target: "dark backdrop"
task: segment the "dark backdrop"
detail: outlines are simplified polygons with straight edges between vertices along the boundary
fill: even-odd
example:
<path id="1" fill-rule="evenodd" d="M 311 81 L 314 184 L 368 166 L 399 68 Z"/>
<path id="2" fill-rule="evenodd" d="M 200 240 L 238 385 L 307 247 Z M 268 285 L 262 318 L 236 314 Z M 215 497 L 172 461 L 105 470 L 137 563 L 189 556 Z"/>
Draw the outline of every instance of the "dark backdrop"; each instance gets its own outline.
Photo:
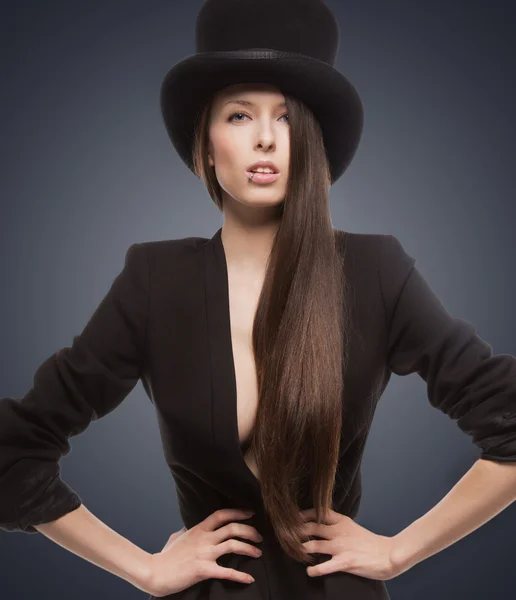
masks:
<path id="1" fill-rule="evenodd" d="M 158 91 L 163 75 L 172 64 L 194 51 L 193 26 L 202 1 L 53 1 L 19 0 L 1 5 L 0 38 L 2 44 L 0 226 L 0 395 L 20 397 L 29 389 L 36 366 L 80 331 L 122 265 L 124 253 L 131 242 L 193 236 L 211 237 L 223 220 L 201 183 L 180 160 L 169 141 L 159 113 Z M 441 0 L 430 2 L 367 0 L 327 0 L 340 23 L 341 41 L 337 65 L 355 84 L 365 103 L 364 137 L 351 167 L 330 190 L 333 225 L 351 231 L 396 234 L 451 313 L 473 322 L 496 353 L 516 353 L 514 141 L 516 94 L 516 24 L 514 3 L 507 0 Z M 394 377 L 379 404 L 363 463 L 364 493 L 358 521 L 375 532 L 392 536 L 434 506 L 477 459 L 478 451 L 451 420 L 428 404 L 424 382 L 417 375 Z M 159 552 L 171 533 L 182 527 L 174 486 L 162 455 L 154 412 L 139 383 L 121 407 L 73 440 L 73 452 L 62 461 L 62 476 L 81 496 L 86 506 L 107 524 L 149 552 Z M 393 600 L 457 600 L 508 600 L 514 593 L 514 539 L 516 507 L 511 506 L 481 528 L 387 584 Z M 146 595 L 124 581 L 75 556 L 43 536 L 1 533 L 0 538 L 0 597 L 10 600 L 49 598 L 86 600 L 94 597 L 136 599 Z"/>

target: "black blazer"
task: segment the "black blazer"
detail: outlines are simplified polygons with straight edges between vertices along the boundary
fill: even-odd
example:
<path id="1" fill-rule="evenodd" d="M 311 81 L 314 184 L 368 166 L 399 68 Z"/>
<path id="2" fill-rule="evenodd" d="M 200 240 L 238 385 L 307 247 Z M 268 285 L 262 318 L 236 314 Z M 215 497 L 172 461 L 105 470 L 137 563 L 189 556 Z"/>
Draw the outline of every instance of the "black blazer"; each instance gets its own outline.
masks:
<path id="1" fill-rule="evenodd" d="M 79 336 L 43 362 L 35 373 L 33 386 L 22 399 L 2 398 L 0 404 L 0 529 L 37 533 L 32 526 L 54 520 L 80 506 L 81 498 L 60 478 L 59 459 L 70 451 L 69 438 L 85 431 L 91 421 L 113 412 L 140 380 L 157 414 L 165 457 L 176 485 L 180 513 L 188 529 L 219 508 L 252 507 L 257 513 L 248 520 L 264 535 L 264 555 L 259 559 L 231 553 L 218 558 L 219 563 L 252 573 L 256 580 L 255 589 L 276 598 L 352 598 L 371 599 L 388 598 L 384 583 L 342 572 L 311 579 L 303 567 L 281 552 L 262 507 L 259 481 L 245 463 L 238 436 L 235 376 L 230 333 L 227 269 L 220 228 L 211 239 L 194 237 L 132 244 L 127 250 L 125 264 Z M 345 270 L 353 292 L 350 297 L 356 328 L 350 365 L 344 380 L 345 401 L 354 418 L 344 419 L 333 509 L 354 519 L 361 499 L 360 464 L 376 406 L 392 374 L 404 375 L 417 372 L 426 382 L 430 404 L 449 415 L 477 446 L 483 459 L 516 462 L 516 358 L 511 355 L 493 355 L 491 346 L 477 335 L 473 325 L 448 313 L 394 235 L 345 233 Z M 226 598 L 224 591 L 239 584 L 218 578 L 198 583 L 177 597 L 193 599 L 209 591 L 209 598 Z M 299 509 L 311 507 L 307 489 Z"/>

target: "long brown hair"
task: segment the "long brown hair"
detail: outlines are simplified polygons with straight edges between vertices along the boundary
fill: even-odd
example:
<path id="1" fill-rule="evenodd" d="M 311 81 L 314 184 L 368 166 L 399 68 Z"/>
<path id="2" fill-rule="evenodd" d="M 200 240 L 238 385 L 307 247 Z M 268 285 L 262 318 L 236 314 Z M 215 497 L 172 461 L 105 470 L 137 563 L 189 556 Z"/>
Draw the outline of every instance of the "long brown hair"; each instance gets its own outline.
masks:
<path id="1" fill-rule="evenodd" d="M 290 167 L 281 219 L 271 251 L 254 321 L 252 339 L 257 375 L 259 399 L 256 420 L 250 440 L 259 468 L 263 503 L 279 541 L 286 553 L 296 560 L 313 564 L 314 560 L 303 548 L 302 521 L 298 504 L 303 485 L 310 485 L 318 522 L 322 522 L 325 510 L 332 507 L 332 497 L 338 460 L 342 422 L 343 373 L 347 362 L 345 335 L 347 311 L 343 298 L 345 293 L 343 232 L 332 227 L 329 205 L 330 172 L 320 127 L 313 114 L 304 103 L 293 97 L 285 96 L 288 111 L 290 139 Z M 211 198 L 222 212 L 223 198 L 214 170 L 208 163 L 210 101 L 199 114 L 192 157 L 195 171 L 204 183 Z"/>

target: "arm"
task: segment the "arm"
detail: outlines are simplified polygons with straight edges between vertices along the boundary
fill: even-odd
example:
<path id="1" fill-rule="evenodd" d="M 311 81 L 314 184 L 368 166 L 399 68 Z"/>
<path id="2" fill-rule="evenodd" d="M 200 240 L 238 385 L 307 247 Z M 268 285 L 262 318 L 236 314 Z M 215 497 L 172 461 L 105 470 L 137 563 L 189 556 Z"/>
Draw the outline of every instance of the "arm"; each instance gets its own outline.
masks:
<path id="1" fill-rule="evenodd" d="M 392 559 L 398 573 L 402 573 L 418 563 L 458 541 L 497 515 L 516 499 L 516 462 L 497 462 L 479 459 L 440 502 L 429 511 L 392 538 L 393 546 Z"/>
<path id="2" fill-rule="evenodd" d="M 386 348 L 386 364 L 390 371 L 398 375 L 418 374 L 426 383 L 429 403 L 454 420 L 461 431 L 467 434 L 480 451 L 480 458 L 443 499 L 431 510 L 393 538 L 393 557 L 404 570 L 460 539 L 499 513 L 516 499 L 516 357 L 509 354 L 494 354 L 491 345 L 478 335 L 473 324 L 450 314 L 415 265 L 415 259 L 408 254 L 394 236 L 384 236 L 380 251 L 379 279 L 384 303 L 387 333 Z"/>
<path id="3" fill-rule="evenodd" d="M 494 354 L 492 346 L 478 334 L 473 324 L 449 313 L 416 266 L 414 258 L 407 254 L 395 236 L 384 236 L 379 260 L 380 284 L 384 305 L 387 334 L 385 349 L 387 370 L 402 377 L 416 372 L 426 383 L 427 394 L 430 404 L 455 421 L 459 429 L 468 436 L 480 451 L 480 459 L 508 462 L 516 462 L 516 357 L 510 354 Z"/>
<path id="4" fill-rule="evenodd" d="M 82 503 L 78 508 L 51 522 L 40 524 L 33 527 L 38 531 L 67 550 L 105 570 L 125 580 L 146 593 L 151 593 L 149 589 L 150 575 L 150 554 L 140 548 L 110 528 L 89 511 Z"/>
<path id="5" fill-rule="evenodd" d="M 77 508 L 81 503 L 81 497 L 60 477 L 60 460 L 71 451 L 70 438 L 85 432 L 91 422 L 101 418 L 114 410 L 136 385 L 140 378 L 145 358 L 146 334 L 150 284 L 150 268 L 145 245 L 135 243 L 126 251 L 125 263 L 80 334 L 73 337 L 72 345 L 60 349 L 41 363 L 34 374 L 33 385 L 22 398 L 0 397 L 0 530 L 34 534 L 38 532 L 33 526 L 54 521 Z"/>

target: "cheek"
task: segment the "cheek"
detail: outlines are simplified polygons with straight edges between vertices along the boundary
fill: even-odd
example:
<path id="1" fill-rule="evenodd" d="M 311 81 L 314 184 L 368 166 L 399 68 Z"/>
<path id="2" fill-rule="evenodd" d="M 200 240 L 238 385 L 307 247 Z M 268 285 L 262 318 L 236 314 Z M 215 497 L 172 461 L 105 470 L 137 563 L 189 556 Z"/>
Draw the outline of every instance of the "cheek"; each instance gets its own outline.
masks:
<path id="1" fill-rule="evenodd" d="M 245 163 L 243 158 L 246 154 L 241 147 L 242 144 L 232 143 L 226 139 L 217 145 L 215 159 L 216 173 L 219 183 L 223 189 L 229 192 L 234 192 L 247 182 L 245 171 L 244 167 Z"/>
<path id="2" fill-rule="evenodd" d="M 224 135 L 215 140 L 214 146 L 216 150 L 215 157 L 220 166 L 224 166 L 226 168 L 235 167 L 239 164 L 237 160 L 243 156 L 243 144 L 241 139 L 236 136 Z"/>

